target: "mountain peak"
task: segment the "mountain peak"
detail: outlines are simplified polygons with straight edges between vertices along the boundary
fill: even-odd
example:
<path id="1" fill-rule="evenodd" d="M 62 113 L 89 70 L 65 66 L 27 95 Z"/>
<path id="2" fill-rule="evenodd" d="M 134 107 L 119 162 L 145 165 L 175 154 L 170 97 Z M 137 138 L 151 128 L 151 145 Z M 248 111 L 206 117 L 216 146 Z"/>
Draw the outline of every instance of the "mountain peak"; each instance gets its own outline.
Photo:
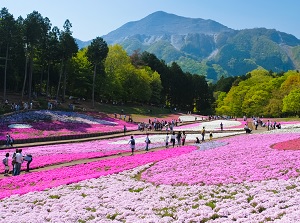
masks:
<path id="1" fill-rule="evenodd" d="M 111 32 L 105 36 L 104 36 L 107 41 L 119 39 L 125 36 L 144 35 L 152 36 L 154 35 L 158 36 L 169 35 L 186 35 L 190 33 L 195 33 L 213 35 L 221 32 L 228 31 L 232 31 L 229 28 L 219 23 L 212 20 L 207 20 L 199 18 L 189 18 L 180 16 L 162 11 L 157 11 L 141 19 L 141 20 L 129 22 L 122 26 L 116 30 Z"/>

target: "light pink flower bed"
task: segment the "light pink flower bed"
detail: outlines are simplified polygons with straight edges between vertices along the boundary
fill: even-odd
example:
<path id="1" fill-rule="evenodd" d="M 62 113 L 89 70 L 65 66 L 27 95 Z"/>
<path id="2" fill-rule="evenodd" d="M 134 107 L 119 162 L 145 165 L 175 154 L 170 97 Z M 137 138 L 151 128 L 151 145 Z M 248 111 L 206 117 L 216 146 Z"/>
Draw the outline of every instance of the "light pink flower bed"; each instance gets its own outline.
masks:
<path id="1" fill-rule="evenodd" d="M 275 143 L 279 143 L 288 140 L 295 140 L 299 138 L 300 134 L 263 134 L 243 135 L 220 140 L 228 144 L 215 149 L 195 152 L 166 161 L 162 161 L 156 164 L 142 174 L 142 179 L 158 184 L 190 184 L 220 184 L 241 183 L 245 181 L 257 181 L 269 179 L 288 179 L 292 177 L 296 177 L 300 175 L 300 153 L 297 151 L 281 151 L 270 148 Z"/>

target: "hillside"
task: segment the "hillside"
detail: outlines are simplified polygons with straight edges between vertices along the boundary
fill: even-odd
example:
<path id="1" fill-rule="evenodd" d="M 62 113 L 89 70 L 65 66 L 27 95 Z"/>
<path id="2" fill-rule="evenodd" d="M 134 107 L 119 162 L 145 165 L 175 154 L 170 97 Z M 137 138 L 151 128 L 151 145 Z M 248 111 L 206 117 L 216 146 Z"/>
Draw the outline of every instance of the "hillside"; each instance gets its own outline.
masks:
<path id="1" fill-rule="evenodd" d="M 272 29 L 259 28 L 239 30 L 234 30 L 212 20 L 206 20 L 198 18 L 187 18 L 160 11 L 151 14 L 144 18 L 138 21 L 129 22 L 117 29 L 102 37 L 109 44 L 121 44 L 130 55 L 136 50 L 145 51 L 155 54 L 158 58 L 163 60 L 167 63 L 176 62 L 181 66 L 184 71 L 196 74 L 202 74 L 206 75 L 207 79 L 214 81 L 222 76 L 235 76 L 242 75 L 256 68 L 260 67 L 277 72 L 300 68 L 299 56 L 300 40 L 294 36 Z M 79 47 L 87 46 L 90 42 L 81 42 L 78 40 Z"/>

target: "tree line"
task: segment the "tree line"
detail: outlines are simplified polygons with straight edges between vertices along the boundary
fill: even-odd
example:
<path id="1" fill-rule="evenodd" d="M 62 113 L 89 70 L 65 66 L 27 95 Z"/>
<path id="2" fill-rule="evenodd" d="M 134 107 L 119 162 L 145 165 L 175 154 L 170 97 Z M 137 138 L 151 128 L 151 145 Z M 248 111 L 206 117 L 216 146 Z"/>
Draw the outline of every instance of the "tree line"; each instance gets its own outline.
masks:
<path id="1" fill-rule="evenodd" d="M 35 11 L 29 14 L 25 18 L 19 17 L 15 19 L 5 7 L 0 12 L 0 69 L 3 82 L 0 85 L 3 90 L 3 100 L 5 100 L 7 91 L 18 92 L 22 93 L 22 100 L 30 100 L 34 97 L 43 95 L 62 100 L 68 95 L 84 98 L 92 100 L 93 106 L 95 101 L 124 102 L 122 103 L 132 102 L 145 103 L 192 111 L 192 110 L 206 113 L 211 112 L 212 93 L 204 76 L 194 75 L 185 72 L 175 63 L 168 65 L 154 55 L 146 52 L 141 53 L 137 51 L 129 56 L 121 46 L 117 45 L 109 46 L 100 36 L 93 39 L 91 45 L 86 48 L 79 50 L 71 31 L 72 25 L 70 21 L 66 20 L 61 31 L 57 26 L 53 26 L 48 18 Z"/>
<path id="2" fill-rule="evenodd" d="M 256 69 L 243 76 L 239 77 L 222 78 L 214 87 L 214 98 L 216 99 L 214 105 L 216 114 L 222 115 L 223 114 L 240 117 L 244 115 L 251 116 L 278 117 L 295 116 L 299 116 L 300 112 L 300 72 L 292 70 L 285 72 L 276 73 L 262 69 Z"/>

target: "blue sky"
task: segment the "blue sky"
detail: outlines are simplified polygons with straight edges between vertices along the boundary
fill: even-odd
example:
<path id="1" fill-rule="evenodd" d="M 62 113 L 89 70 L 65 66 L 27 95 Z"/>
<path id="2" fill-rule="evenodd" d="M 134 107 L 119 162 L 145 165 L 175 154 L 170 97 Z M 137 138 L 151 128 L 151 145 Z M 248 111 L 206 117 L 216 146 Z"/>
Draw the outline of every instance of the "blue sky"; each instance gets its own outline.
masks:
<path id="1" fill-rule="evenodd" d="M 48 17 L 53 25 L 58 26 L 61 30 L 65 20 L 68 19 L 72 22 L 72 29 L 74 37 L 84 41 L 90 40 L 98 36 L 104 35 L 118 28 L 127 22 L 139 20 L 156 11 L 163 11 L 185 17 L 195 18 L 212 19 L 230 28 L 237 29 L 241 29 L 263 27 L 277 30 L 291 34 L 300 39 L 300 20 L 299 15 L 300 1 L 296 0 L 286 0 L 282 1 L 278 0 L 84 0 L 0 0 L 0 8 L 6 7 L 9 11 L 16 18 L 21 15 L 24 18 L 34 10 L 39 12 L 44 17 Z"/>

